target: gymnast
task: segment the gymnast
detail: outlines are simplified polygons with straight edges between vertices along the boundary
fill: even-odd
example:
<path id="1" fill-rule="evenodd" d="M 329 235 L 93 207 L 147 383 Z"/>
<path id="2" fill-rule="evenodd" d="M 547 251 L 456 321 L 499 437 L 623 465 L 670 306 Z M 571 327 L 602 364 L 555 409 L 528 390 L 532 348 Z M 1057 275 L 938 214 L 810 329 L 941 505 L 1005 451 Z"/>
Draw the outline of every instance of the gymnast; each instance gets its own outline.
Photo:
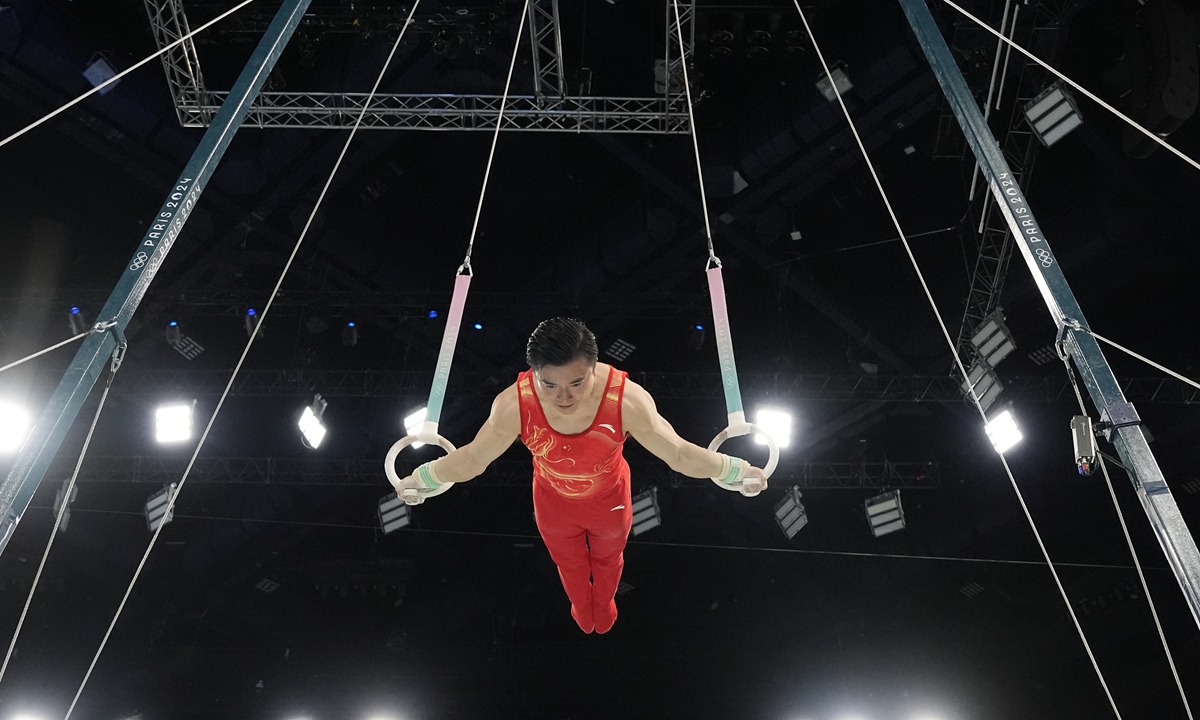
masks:
<path id="1" fill-rule="evenodd" d="M 658 412 L 652 396 L 623 372 L 599 360 L 595 337 L 580 320 L 556 317 L 540 324 L 528 339 L 526 358 L 531 369 L 520 373 L 515 383 L 496 396 L 488 418 L 473 441 L 436 460 L 422 464 L 396 486 L 398 496 L 411 505 L 424 501 L 422 495 L 447 483 L 466 482 L 479 475 L 519 437 L 533 455 L 533 503 L 537 526 L 554 562 L 571 605 L 571 615 L 584 633 L 609 631 L 617 618 L 615 596 L 623 565 L 623 552 L 632 522 L 629 467 L 621 452 L 628 434 L 677 472 L 693 478 L 714 478 L 752 497 L 767 487 L 766 474 L 743 459 L 711 451 L 683 440 Z"/>

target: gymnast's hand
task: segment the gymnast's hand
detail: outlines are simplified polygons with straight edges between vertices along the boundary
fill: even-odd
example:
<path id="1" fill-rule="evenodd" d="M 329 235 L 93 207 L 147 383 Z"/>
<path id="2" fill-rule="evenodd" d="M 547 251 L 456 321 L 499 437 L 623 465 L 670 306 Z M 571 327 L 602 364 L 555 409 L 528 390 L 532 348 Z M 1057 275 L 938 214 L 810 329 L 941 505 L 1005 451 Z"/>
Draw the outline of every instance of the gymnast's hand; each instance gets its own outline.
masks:
<path id="1" fill-rule="evenodd" d="M 754 497 L 767 488 L 767 478 L 763 470 L 752 466 L 747 468 L 744 476 L 742 480 L 742 485 L 740 489 L 741 494 L 747 497 Z"/>
<path id="2" fill-rule="evenodd" d="M 396 490 L 397 496 L 408 505 L 413 506 L 418 505 L 424 502 L 424 498 L 419 491 L 422 485 L 416 477 L 415 472 L 401 480 L 399 484 L 395 486 Z"/>

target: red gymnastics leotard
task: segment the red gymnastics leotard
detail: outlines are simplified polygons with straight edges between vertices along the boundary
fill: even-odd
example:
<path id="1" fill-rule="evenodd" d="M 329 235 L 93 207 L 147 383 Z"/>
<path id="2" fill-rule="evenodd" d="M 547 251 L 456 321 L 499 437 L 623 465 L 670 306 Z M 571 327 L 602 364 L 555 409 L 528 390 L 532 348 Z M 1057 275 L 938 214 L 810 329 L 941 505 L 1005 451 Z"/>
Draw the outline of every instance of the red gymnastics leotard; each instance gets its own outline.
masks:
<path id="1" fill-rule="evenodd" d="M 521 373 L 517 381 L 521 419 L 521 439 L 533 455 L 533 499 L 537 526 L 555 563 L 572 607 L 572 615 L 585 632 L 607 632 L 616 620 L 615 594 L 623 566 L 623 552 L 632 522 L 629 467 L 621 451 L 626 436 L 621 421 L 621 406 L 627 373 L 612 368 L 595 418 L 586 430 L 577 434 L 563 434 L 551 428 L 535 390 L 532 370 Z"/>

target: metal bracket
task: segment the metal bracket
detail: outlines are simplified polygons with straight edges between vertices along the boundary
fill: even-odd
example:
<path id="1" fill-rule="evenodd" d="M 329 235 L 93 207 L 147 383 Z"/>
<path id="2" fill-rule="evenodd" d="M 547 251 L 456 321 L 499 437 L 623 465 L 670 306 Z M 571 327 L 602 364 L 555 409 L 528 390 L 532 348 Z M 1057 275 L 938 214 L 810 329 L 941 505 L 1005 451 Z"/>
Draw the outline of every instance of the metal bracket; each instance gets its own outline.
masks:
<path id="1" fill-rule="evenodd" d="M 1104 408 L 1101 414 L 1101 422 L 1097 425 L 1097 429 L 1105 439 L 1111 442 L 1116 429 L 1128 426 L 1139 425 L 1142 421 L 1132 403 L 1128 402 L 1119 402 Z"/>

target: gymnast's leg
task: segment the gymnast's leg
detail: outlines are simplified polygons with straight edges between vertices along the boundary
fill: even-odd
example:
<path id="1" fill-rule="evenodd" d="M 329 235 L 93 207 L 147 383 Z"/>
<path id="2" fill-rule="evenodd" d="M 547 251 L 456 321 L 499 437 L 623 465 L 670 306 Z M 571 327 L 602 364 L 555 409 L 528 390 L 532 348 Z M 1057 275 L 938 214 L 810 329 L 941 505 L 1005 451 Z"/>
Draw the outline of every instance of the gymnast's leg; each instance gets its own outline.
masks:
<path id="1" fill-rule="evenodd" d="M 593 633 L 594 625 L 592 612 L 593 597 L 587 535 L 585 529 L 572 515 L 572 508 L 554 492 L 543 488 L 535 480 L 533 493 L 534 499 L 535 519 L 540 533 L 553 560 L 557 566 L 561 581 L 572 606 L 570 613 L 584 633 Z"/>
<path id="2" fill-rule="evenodd" d="M 590 520 L 587 533 L 592 581 L 593 618 L 596 632 L 605 633 L 614 625 L 617 615 L 615 596 L 623 568 L 623 552 L 632 526 L 632 512 L 629 482 L 625 480 L 617 493 L 612 494 L 598 509 L 602 512 Z"/>

